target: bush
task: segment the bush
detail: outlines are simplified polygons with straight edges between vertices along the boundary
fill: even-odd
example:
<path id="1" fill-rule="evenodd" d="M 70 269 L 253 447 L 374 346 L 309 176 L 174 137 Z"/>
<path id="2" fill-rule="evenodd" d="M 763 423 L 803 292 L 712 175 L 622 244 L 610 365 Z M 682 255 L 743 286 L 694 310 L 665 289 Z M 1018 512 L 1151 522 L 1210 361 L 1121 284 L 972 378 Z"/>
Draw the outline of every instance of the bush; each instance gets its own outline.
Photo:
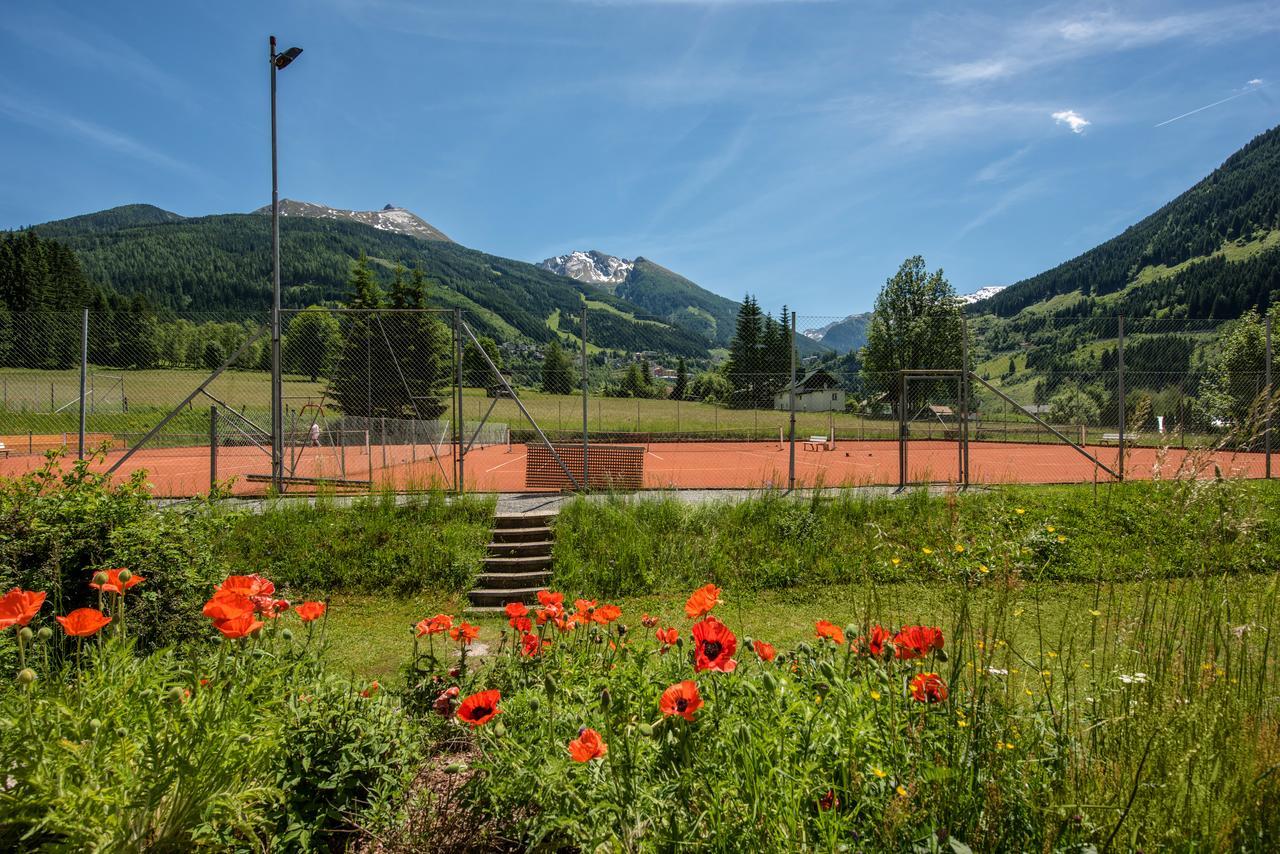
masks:
<path id="1" fill-rule="evenodd" d="M 147 579 L 145 587 L 128 601 L 135 613 L 138 642 L 143 650 L 188 640 L 198 631 L 199 609 L 212 586 L 223 575 L 213 555 L 212 534 L 219 521 L 198 505 L 187 510 L 159 512 L 152 506 L 144 472 L 113 484 L 107 475 L 90 472 L 89 461 L 77 461 L 64 469 L 59 454 L 51 453 L 42 468 L 12 479 L 0 480 L 0 592 L 16 586 L 45 592 L 58 613 L 97 604 L 97 595 L 88 585 L 97 570 L 122 566 Z"/>
<path id="2" fill-rule="evenodd" d="M 176 651 L 168 647 L 142 656 L 110 625 L 60 668 L 45 642 L 37 639 L 26 660 L 39 674 L 28 688 L 9 682 L 0 694 L 0 764 L 7 783 L 0 788 L 0 846 L 7 850 L 139 850 L 178 851 L 204 847 L 220 850 L 333 850 L 341 847 L 359 818 L 404 785 L 418 747 L 416 727 L 396 709 L 395 699 L 326 674 L 310 630 L 302 630 L 288 613 L 256 637 Z M 215 635 L 202 617 L 198 626 L 205 636 Z M 44 612 L 30 626 L 53 623 Z"/>

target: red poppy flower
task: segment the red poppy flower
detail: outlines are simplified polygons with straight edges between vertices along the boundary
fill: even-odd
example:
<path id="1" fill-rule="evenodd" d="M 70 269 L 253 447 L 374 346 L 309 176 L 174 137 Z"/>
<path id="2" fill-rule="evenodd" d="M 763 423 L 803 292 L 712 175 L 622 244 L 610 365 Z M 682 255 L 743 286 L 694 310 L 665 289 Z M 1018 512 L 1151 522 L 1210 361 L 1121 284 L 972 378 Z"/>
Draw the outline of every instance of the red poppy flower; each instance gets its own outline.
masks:
<path id="1" fill-rule="evenodd" d="M 37 592 L 25 591 L 19 588 L 14 588 L 0 599 L 0 630 L 6 629 L 14 625 L 25 626 L 36 616 L 45 601 L 47 594 L 43 592 Z"/>
<path id="2" fill-rule="evenodd" d="M 458 687 L 455 684 L 439 694 L 433 703 L 433 710 L 443 717 L 448 717 L 452 711 L 454 703 L 460 692 Z"/>
<path id="3" fill-rule="evenodd" d="M 270 581 L 256 574 L 249 575 L 238 575 L 228 576 L 221 585 L 220 589 L 248 597 L 269 596 L 275 593 L 275 585 Z"/>
<path id="4" fill-rule="evenodd" d="M 531 632 L 533 625 L 531 620 L 526 616 L 514 618 L 510 621 L 513 629 L 522 635 Z"/>
<path id="5" fill-rule="evenodd" d="M 900 659 L 912 659 L 926 657 L 932 650 L 942 650 L 944 645 L 943 635 L 938 627 L 916 626 L 903 627 L 894 637 L 895 655 Z"/>
<path id="6" fill-rule="evenodd" d="M 307 601 L 296 607 L 295 610 L 302 622 L 307 623 L 314 621 L 324 615 L 327 609 L 326 603 L 321 602 Z"/>
<path id="7" fill-rule="evenodd" d="M 578 738 L 569 742 L 568 751 L 575 762 L 585 763 L 591 760 L 604 757 L 608 751 L 607 745 L 602 739 L 600 733 L 590 728 L 582 728 Z"/>
<path id="8" fill-rule="evenodd" d="M 462 702 L 457 711 L 457 717 L 464 722 L 474 727 L 485 724 L 501 711 L 498 706 L 501 696 L 499 690 L 491 689 L 471 695 Z"/>
<path id="9" fill-rule="evenodd" d="M 202 614 L 216 621 L 238 618 L 246 614 L 252 615 L 255 610 L 252 600 L 245 595 L 219 588 L 204 606 Z"/>
<path id="10" fill-rule="evenodd" d="M 660 699 L 660 710 L 664 716 L 678 715 L 690 722 L 694 720 L 695 714 L 703 705 L 696 683 L 690 679 L 673 684 L 664 691 Z"/>
<path id="11" fill-rule="evenodd" d="M 438 614 L 433 617 L 420 621 L 416 626 L 417 637 L 445 632 L 449 630 L 453 627 L 453 619 L 450 615 L 442 614 Z"/>
<path id="12" fill-rule="evenodd" d="M 109 592 L 123 595 L 126 590 L 145 580 L 142 576 L 131 574 L 127 581 L 120 582 L 120 574 L 126 570 L 123 568 L 113 568 L 105 571 L 107 578 L 106 582 L 100 585 L 90 580 L 90 587 L 103 592 Z"/>
<path id="13" fill-rule="evenodd" d="M 470 645 L 473 640 L 478 636 L 479 631 L 479 627 L 468 623 L 464 621 L 457 626 L 450 629 L 449 634 L 450 638 L 464 645 Z"/>
<path id="14" fill-rule="evenodd" d="M 540 604 L 545 608 L 549 608 L 554 607 L 563 608 L 564 594 L 557 592 L 553 592 L 546 590 L 539 590 L 536 594 Z"/>
<path id="15" fill-rule="evenodd" d="M 719 603 L 721 589 L 713 584 L 708 584 L 692 592 L 685 605 L 685 613 L 689 619 L 696 620 L 708 613 Z"/>
<path id="16" fill-rule="evenodd" d="M 524 617 L 530 612 L 525 604 L 518 602 L 507 603 L 504 610 L 509 619 L 509 623 L 514 626 L 516 618 Z"/>
<path id="17" fill-rule="evenodd" d="M 85 637 L 93 635 L 111 622 L 111 618 L 94 608 L 80 608 L 74 610 L 65 616 L 56 616 L 55 618 L 62 626 L 67 635 L 73 637 Z"/>
<path id="18" fill-rule="evenodd" d="M 873 657 L 879 657 L 883 655 L 885 642 L 889 640 L 891 636 L 890 631 L 876 623 L 871 629 L 867 637 L 859 637 L 856 643 L 857 649 Z"/>
<path id="19" fill-rule="evenodd" d="M 947 686 L 937 673 L 927 673 L 923 672 L 918 674 L 910 681 L 910 692 L 913 699 L 918 702 L 927 703 L 944 702 L 948 696 Z"/>
<path id="20" fill-rule="evenodd" d="M 595 622 L 602 625 L 607 625 L 617 619 L 621 616 L 621 610 L 618 606 L 610 604 L 605 604 L 595 608 L 590 618 Z"/>
<path id="21" fill-rule="evenodd" d="M 265 617 L 272 618 L 276 618 L 291 608 L 290 604 L 287 600 L 279 599 L 273 599 L 270 597 L 260 597 L 266 600 L 262 602 L 255 600 L 255 605 L 260 613 Z"/>
<path id="22" fill-rule="evenodd" d="M 380 690 L 380 686 L 379 682 L 375 680 L 368 686 L 360 692 L 360 696 L 364 698 L 368 698 L 376 694 Z"/>
<path id="23" fill-rule="evenodd" d="M 540 639 L 535 635 L 530 633 L 526 633 L 522 636 L 521 643 L 521 654 L 526 657 L 535 657 L 541 653 L 546 647 L 550 646 L 550 641 Z"/>
<path id="24" fill-rule="evenodd" d="M 695 642 L 695 671 L 712 670 L 726 673 L 735 671 L 737 663 L 732 658 L 737 646 L 737 638 L 729 628 L 712 616 L 708 616 L 693 626 L 692 631 Z"/>
<path id="25" fill-rule="evenodd" d="M 214 625 L 219 632 L 229 639 L 237 639 L 245 637 L 262 628 L 263 623 L 255 618 L 255 614 L 251 611 L 227 619 L 215 620 Z"/>
<path id="26" fill-rule="evenodd" d="M 655 628 L 659 623 L 659 618 L 646 613 L 642 616 L 641 621 L 642 625 L 647 628 Z"/>
<path id="27" fill-rule="evenodd" d="M 773 661 L 776 656 L 776 651 L 775 647 L 768 643 L 760 640 L 753 641 L 753 648 L 758 657 L 763 661 L 768 662 Z"/>
<path id="28" fill-rule="evenodd" d="M 677 629 L 673 627 L 667 628 L 660 628 L 655 631 L 655 635 L 657 639 L 662 645 L 664 651 L 678 642 L 679 638 L 679 633 Z"/>
<path id="29" fill-rule="evenodd" d="M 830 640 L 837 645 L 842 646 L 845 642 L 845 636 L 843 630 L 827 620 L 821 620 L 816 623 L 816 634 L 818 638 L 825 638 Z"/>
<path id="30" fill-rule="evenodd" d="M 826 811 L 839 807 L 840 801 L 832 789 L 828 789 L 826 793 L 819 799 L 819 806 L 821 810 Z"/>

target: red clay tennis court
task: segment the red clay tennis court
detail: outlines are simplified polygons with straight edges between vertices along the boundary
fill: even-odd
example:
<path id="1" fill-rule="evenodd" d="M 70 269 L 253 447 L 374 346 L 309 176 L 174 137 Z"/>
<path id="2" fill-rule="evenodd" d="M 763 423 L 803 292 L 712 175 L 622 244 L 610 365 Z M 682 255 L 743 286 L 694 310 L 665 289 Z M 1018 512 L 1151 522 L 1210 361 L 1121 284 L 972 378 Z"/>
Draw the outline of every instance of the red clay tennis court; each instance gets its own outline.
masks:
<path id="1" fill-rule="evenodd" d="M 648 489 L 786 488 L 788 480 L 789 448 L 775 442 L 660 442 L 626 446 L 643 448 L 643 486 Z M 343 453 L 329 447 L 295 450 L 289 466 L 295 478 L 347 482 L 355 488 L 381 487 L 402 490 L 452 486 L 454 460 L 447 445 L 438 457 L 418 447 L 375 446 Z M 1057 444 L 974 442 L 969 443 L 970 479 L 973 484 L 1051 484 L 1108 482 L 1113 477 L 1070 446 Z M 830 450 L 796 446 L 796 483 L 801 487 L 895 485 L 899 483 L 899 447 L 896 441 L 852 441 L 839 441 Z M 159 497 L 187 497 L 210 491 L 210 450 L 208 446 L 138 450 L 116 473 L 120 478 L 142 468 Z M 1262 453 L 1200 452 L 1140 447 L 1127 451 L 1126 476 L 1132 480 L 1175 476 L 1184 465 L 1197 467 L 1201 476 L 1212 476 L 1215 463 L 1225 476 L 1263 478 L 1266 458 Z M 475 448 L 465 455 L 465 490 L 483 492 L 530 492 L 526 483 L 527 445 L 515 444 Z M 271 465 L 262 450 L 253 447 L 221 447 L 217 456 L 217 476 L 236 496 L 265 494 Z M 956 482 L 959 477 L 958 447 L 955 441 L 911 440 L 908 451 L 908 482 Z M 0 459 L 0 475 L 15 475 L 40 466 L 40 455 L 23 455 Z M 1087 450 L 1112 469 L 1117 467 L 1118 448 L 1090 446 Z M 294 483 L 290 492 L 314 491 L 316 483 Z M 113 450 L 106 463 L 93 465 L 103 471 L 124 453 Z"/>

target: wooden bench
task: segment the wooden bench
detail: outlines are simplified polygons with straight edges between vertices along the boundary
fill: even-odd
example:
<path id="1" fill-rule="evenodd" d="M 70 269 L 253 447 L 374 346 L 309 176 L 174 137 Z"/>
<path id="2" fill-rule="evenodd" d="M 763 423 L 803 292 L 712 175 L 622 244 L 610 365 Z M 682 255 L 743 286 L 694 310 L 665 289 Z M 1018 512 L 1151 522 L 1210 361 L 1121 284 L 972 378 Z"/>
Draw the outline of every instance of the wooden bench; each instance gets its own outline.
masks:
<path id="1" fill-rule="evenodd" d="M 835 444 L 831 438 L 823 435 L 811 436 L 803 441 L 803 449 L 816 451 L 825 450 L 834 450 Z"/>
<path id="2" fill-rule="evenodd" d="M 593 445 L 588 448 L 587 458 L 588 488 L 593 489 L 637 490 L 642 488 L 645 448 L 637 446 Z M 564 465 L 563 469 L 546 444 L 529 443 L 526 461 L 526 488 L 568 490 L 574 489 L 574 478 L 579 485 L 583 485 L 583 446 L 579 444 L 554 444 L 555 451 Z M 573 476 L 572 480 L 565 471 L 565 467 Z"/>
<path id="3" fill-rule="evenodd" d="M 1120 440 L 1120 433 L 1104 433 L 1100 439 L 1104 443 L 1118 444 Z M 1135 443 L 1141 439 L 1141 433 L 1125 433 L 1125 439 L 1127 443 Z"/>

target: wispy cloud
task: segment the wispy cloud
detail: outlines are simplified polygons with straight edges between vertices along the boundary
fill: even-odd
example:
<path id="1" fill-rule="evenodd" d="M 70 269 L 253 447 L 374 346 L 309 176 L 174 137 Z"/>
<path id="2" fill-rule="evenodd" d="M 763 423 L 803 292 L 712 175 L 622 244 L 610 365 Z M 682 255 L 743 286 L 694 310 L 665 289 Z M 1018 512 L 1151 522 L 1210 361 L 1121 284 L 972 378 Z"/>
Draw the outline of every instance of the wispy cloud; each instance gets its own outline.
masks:
<path id="1" fill-rule="evenodd" d="M 1163 121 L 1158 123 L 1154 127 L 1159 128 L 1180 120 L 1248 95 L 1266 86 L 1260 78 L 1254 78 L 1249 81 L 1243 89 L 1229 96 Z"/>
<path id="2" fill-rule="evenodd" d="M 973 180 L 978 183 L 994 183 L 1004 181 L 1015 171 L 1015 167 L 1031 149 L 1032 145 L 1026 145 L 1010 154 L 989 163 L 976 173 Z"/>
<path id="3" fill-rule="evenodd" d="M 981 19 L 966 12 L 964 17 L 930 18 L 922 31 L 922 39 L 937 46 L 934 52 L 946 57 L 959 44 L 995 45 L 986 55 L 945 59 L 926 72 L 932 77 L 949 85 L 971 85 L 1015 77 L 1034 69 L 1102 54 L 1148 47 L 1179 40 L 1214 44 L 1244 35 L 1259 35 L 1280 30 L 1280 8 L 1273 4 L 1248 3 L 1225 6 L 1195 12 L 1142 16 L 1112 11 L 1040 14 L 1009 22 L 1002 18 Z"/>
<path id="4" fill-rule="evenodd" d="M 1059 124 L 1067 125 L 1073 133 L 1078 134 L 1082 133 L 1085 127 L 1089 126 L 1091 122 L 1080 115 L 1073 110 L 1065 110 L 1052 113 L 1051 117 Z"/>
<path id="5" fill-rule="evenodd" d="M 125 134 L 85 119 L 50 109 L 42 105 L 21 101 L 0 93 L 0 114 L 27 125 L 55 135 L 71 134 L 86 140 L 97 146 L 128 156 L 150 165 L 189 175 L 203 175 L 202 171 L 190 164 L 176 159 Z"/>
<path id="6" fill-rule="evenodd" d="M 1038 194 L 1047 185 L 1044 176 L 1038 176 L 1020 184 L 1008 190 L 999 196 L 994 202 L 964 225 L 955 236 L 960 238 L 983 226 L 1010 208 Z"/>

